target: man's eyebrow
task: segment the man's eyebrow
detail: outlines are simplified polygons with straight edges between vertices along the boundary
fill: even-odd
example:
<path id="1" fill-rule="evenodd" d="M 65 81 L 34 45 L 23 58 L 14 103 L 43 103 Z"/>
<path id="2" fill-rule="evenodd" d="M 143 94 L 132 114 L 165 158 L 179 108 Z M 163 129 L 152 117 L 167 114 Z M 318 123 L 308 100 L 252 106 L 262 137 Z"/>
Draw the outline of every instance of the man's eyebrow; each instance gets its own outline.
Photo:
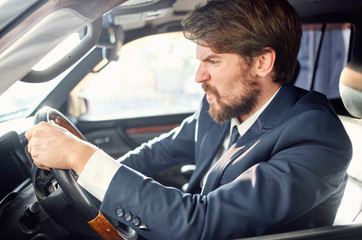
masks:
<path id="1" fill-rule="evenodd" d="M 212 59 L 213 58 L 221 58 L 219 55 L 215 54 L 211 54 L 207 56 L 203 59 L 201 59 L 201 61 L 206 62 Z"/>

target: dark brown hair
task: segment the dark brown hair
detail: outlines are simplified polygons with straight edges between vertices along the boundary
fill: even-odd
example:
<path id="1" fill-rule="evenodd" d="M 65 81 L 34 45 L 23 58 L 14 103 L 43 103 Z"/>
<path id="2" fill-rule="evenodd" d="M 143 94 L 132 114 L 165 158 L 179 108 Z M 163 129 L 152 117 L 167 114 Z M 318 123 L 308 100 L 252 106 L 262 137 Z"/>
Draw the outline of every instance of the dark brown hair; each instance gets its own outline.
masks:
<path id="1" fill-rule="evenodd" d="M 297 56 L 299 51 L 302 32 L 299 18 L 294 8 L 285 0 L 220 0 L 218 1 L 210 1 L 206 5 L 197 7 L 183 20 L 184 32 L 185 37 L 191 40 L 203 42 L 214 51 L 220 53 L 235 53 L 241 55 L 250 65 L 253 58 L 267 52 L 268 48 L 272 48 L 276 53 L 276 60 L 274 66 L 275 77 L 273 81 L 281 83 L 287 83 L 291 81 L 297 61 Z"/>

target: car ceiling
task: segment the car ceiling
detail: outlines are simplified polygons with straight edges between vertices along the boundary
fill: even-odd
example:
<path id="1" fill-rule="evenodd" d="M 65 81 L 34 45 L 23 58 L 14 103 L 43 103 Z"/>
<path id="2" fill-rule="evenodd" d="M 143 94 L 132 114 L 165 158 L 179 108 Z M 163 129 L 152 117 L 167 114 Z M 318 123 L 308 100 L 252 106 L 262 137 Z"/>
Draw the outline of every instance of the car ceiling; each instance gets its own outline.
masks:
<path id="1" fill-rule="evenodd" d="M 128 1 L 122 0 L 106 0 L 102 1 L 94 0 L 49 0 L 44 2 L 42 7 L 37 8 L 17 22 L 17 26 L 0 35 L 0 71 L 2 75 L 0 82 L 0 94 L 16 81 L 23 78 L 40 59 L 67 36 L 71 33 L 79 30 L 107 12 L 103 17 L 103 24 L 121 25 L 126 34 L 126 42 L 143 35 L 180 29 L 180 20 L 198 4 L 206 2 L 206 0 L 132 0 Z M 288 0 L 296 8 L 303 22 L 307 23 L 320 22 L 340 22 L 353 21 L 353 17 L 361 15 L 362 7 L 362 0 Z M 63 17 L 68 17 L 70 21 L 64 21 Z M 49 9 L 43 9 L 45 5 L 50 6 Z M 4 7 L 0 3 L 0 11 Z"/>
<path id="2" fill-rule="evenodd" d="M 336 12 L 339 15 L 344 12 L 345 14 L 344 19 L 340 20 L 344 20 L 348 19 L 351 13 L 361 13 L 362 4 L 362 0 L 288 0 L 296 9 L 301 18 L 303 22 L 307 22 L 330 21 L 340 21 L 336 16 Z"/>

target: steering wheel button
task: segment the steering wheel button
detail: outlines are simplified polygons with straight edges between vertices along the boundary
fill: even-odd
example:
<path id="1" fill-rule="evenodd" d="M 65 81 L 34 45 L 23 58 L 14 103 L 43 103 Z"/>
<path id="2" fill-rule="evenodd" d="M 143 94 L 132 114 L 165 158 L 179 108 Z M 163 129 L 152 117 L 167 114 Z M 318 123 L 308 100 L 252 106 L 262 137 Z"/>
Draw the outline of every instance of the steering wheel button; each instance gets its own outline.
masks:
<path id="1" fill-rule="evenodd" d="M 124 217 L 126 221 L 130 221 L 132 218 L 133 217 L 131 213 L 127 212 L 125 212 Z"/>
<path id="2" fill-rule="evenodd" d="M 132 222 L 135 226 L 139 226 L 141 222 L 141 221 L 138 217 L 134 217 L 132 220 Z"/>
<path id="3" fill-rule="evenodd" d="M 116 214 L 118 217 L 122 217 L 125 213 L 124 209 L 122 208 L 117 208 L 116 210 Z"/>

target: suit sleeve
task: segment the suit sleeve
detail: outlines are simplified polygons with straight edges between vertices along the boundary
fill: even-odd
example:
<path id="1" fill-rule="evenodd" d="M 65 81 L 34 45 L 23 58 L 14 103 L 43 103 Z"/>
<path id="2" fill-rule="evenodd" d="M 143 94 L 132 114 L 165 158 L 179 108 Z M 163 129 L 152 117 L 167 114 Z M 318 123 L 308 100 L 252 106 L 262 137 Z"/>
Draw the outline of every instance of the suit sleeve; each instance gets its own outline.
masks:
<path id="1" fill-rule="evenodd" d="M 197 123 L 199 114 L 197 112 L 184 120 L 180 126 L 148 142 L 143 144 L 134 150 L 130 152 L 118 160 L 123 164 L 148 176 L 167 168 L 173 166 L 183 163 L 194 163 L 195 135 L 195 127 Z"/>
<path id="2" fill-rule="evenodd" d="M 244 157 L 254 157 L 250 161 L 257 162 L 245 171 L 241 172 L 236 178 L 204 196 L 197 194 L 184 193 L 177 189 L 163 186 L 142 174 L 126 166 L 122 166 L 115 175 L 108 189 L 100 210 L 112 218 L 132 227 L 148 239 L 225 239 L 260 235 L 277 230 L 304 216 L 329 199 L 332 199 L 331 206 L 336 207 L 339 197 L 333 202 L 334 195 L 340 195 L 346 180 L 346 171 L 351 154 L 351 149 L 349 139 L 339 121 L 324 113 L 312 113 L 300 114 L 294 119 L 283 124 L 278 134 L 271 132 L 257 143 L 253 150 Z M 119 209 L 133 217 L 125 219 L 124 215 L 116 215 Z M 135 225 L 132 219 L 140 220 L 140 224 Z M 138 225 L 147 226 L 141 229 Z"/>

